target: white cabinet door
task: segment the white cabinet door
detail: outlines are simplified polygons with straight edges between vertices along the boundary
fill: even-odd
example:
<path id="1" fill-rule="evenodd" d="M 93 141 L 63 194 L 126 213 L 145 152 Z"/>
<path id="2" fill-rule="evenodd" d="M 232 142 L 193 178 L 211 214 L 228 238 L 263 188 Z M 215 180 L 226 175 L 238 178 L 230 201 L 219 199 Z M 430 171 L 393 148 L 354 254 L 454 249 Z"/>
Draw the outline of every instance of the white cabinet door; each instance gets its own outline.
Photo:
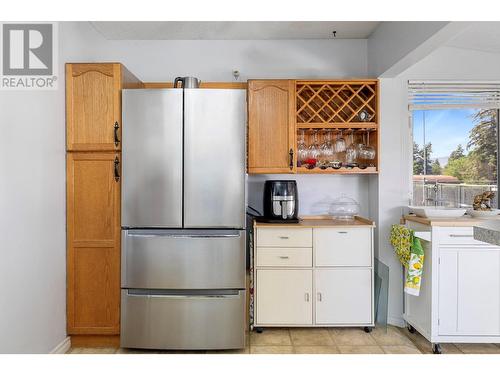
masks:
<path id="1" fill-rule="evenodd" d="M 337 324 L 342 325 L 368 325 L 372 323 L 372 273 L 371 269 L 340 268 L 336 269 L 325 269 L 315 270 L 315 290 L 316 306 L 315 323 L 320 324 L 333 325 Z"/>
<path id="2" fill-rule="evenodd" d="M 312 325 L 312 270 L 257 270 L 256 289 L 256 326 L 263 325 Z"/>
<path id="3" fill-rule="evenodd" d="M 500 251 L 474 248 L 463 248 L 459 249 L 440 249 L 439 278 L 439 335 L 500 335 Z"/>
<path id="4" fill-rule="evenodd" d="M 313 228 L 313 240 L 315 255 L 315 266 L 321 267 L 340 266 L 361 266 L 370 267 L 372 264 L 372 228 Z"/>

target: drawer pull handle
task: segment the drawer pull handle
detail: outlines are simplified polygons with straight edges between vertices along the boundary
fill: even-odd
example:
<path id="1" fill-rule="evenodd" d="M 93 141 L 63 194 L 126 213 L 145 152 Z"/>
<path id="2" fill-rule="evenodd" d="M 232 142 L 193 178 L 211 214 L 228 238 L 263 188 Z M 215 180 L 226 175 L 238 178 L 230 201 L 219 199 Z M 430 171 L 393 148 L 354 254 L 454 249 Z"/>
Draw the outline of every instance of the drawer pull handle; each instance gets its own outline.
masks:
<path id="1" fill-rule="evenodd" d="M 339 231 L 337 233 L 342 234 L 346 234 L 349 232 L 345 231 Z"/>
<path id="2" fill-rule="evenodd" d="M 287 236 L 279 236 L 280 239 L 289 239 L 289 237 Z"/>
<path id="3" fill-rule="evenodd" d="M 305 293 L 305 301 L 308 302 L 309 302 L 309 293 Z"/>
<path id="4" fill-rule="evenodd" d="M 448 236 L 458 238 L 472 238 L 473 236 L 474 235 L 470 235 L 462 234 L 464 235 L 458 234 L 451 234 Z"/>
<path id="5" fill-rule="evenodd" d="M 280 259 L 289 259 L 289 256 L 279 256 Z"/>
<path id="6" fill-rule="evenodd" d="M 321 302 L 322 300 L 322 295 L 319 291 L 317 294 L 318 301 Z"/>

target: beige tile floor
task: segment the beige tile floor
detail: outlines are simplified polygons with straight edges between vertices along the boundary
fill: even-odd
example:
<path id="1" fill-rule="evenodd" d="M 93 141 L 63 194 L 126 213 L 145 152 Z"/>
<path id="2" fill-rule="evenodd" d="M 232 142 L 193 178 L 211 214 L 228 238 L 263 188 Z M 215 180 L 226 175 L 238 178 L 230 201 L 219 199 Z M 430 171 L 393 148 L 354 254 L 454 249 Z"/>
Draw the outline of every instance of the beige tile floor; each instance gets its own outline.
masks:
<path id="1" fill-rule="evenodd" d="M 264 329 L 263 333 L 250 332 L 247 338 L 247 347 L 241 350 L 211 351 L 162 351 L 104 348 L 72 348 L 67 352 L 71 354 L 201 354 L 205 353 L 214 354 L 423 354 L 432 354 L 431 345 L 424 337 L 417 333 L 411 334 L 405 329 L 389 326 L 386 330 L 382 328 L 375 328 L 370 334 L 366 333 L 360 328 L 274 328 Z M 500 354 L 500 344 L 443 344 L 442 349 L 444 354 Z"/>

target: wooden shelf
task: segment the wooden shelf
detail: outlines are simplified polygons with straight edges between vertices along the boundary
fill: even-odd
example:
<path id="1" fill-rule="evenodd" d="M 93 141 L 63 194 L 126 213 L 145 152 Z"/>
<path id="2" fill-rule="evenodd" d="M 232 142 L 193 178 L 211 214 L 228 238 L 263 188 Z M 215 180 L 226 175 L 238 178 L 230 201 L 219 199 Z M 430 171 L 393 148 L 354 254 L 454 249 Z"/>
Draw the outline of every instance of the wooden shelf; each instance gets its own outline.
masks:
<path id="1" fill-rule="evenodd" d="M 378 174 L 377 167 L 368 167 L 365 169 L 356 168 L 350 169 L 343 168 L 337 169 L 328 168 L 326 169 L 321 169 L 318 167 L 312 168 L 314 169 L 309 169 L 305 167 L 297 167 L 297 173 L 300 174 Z"/>
<path id="2" fill-rule="evenodd" d="M 378 124 L 374 122 L 363 122 L 341 123 L 301 123 L 297 122 L 295 126 L 299 129 L 358 129 L 378 129 Z"/>

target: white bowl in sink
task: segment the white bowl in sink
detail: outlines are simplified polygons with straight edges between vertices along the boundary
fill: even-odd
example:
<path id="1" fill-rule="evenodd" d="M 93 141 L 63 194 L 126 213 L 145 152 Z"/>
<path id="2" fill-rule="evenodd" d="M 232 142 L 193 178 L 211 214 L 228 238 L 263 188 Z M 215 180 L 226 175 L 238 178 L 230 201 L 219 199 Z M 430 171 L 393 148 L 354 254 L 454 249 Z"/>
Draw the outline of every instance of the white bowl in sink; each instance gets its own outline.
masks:
<path id="1" fill-rule="evenodd" d="M 408 206 L 410 212 L 420 217 L 429 218 L 457 218 L 462 217 L 466 213 L 467 209 L 463 208 L 457 208 L 429 206 Z"/>

